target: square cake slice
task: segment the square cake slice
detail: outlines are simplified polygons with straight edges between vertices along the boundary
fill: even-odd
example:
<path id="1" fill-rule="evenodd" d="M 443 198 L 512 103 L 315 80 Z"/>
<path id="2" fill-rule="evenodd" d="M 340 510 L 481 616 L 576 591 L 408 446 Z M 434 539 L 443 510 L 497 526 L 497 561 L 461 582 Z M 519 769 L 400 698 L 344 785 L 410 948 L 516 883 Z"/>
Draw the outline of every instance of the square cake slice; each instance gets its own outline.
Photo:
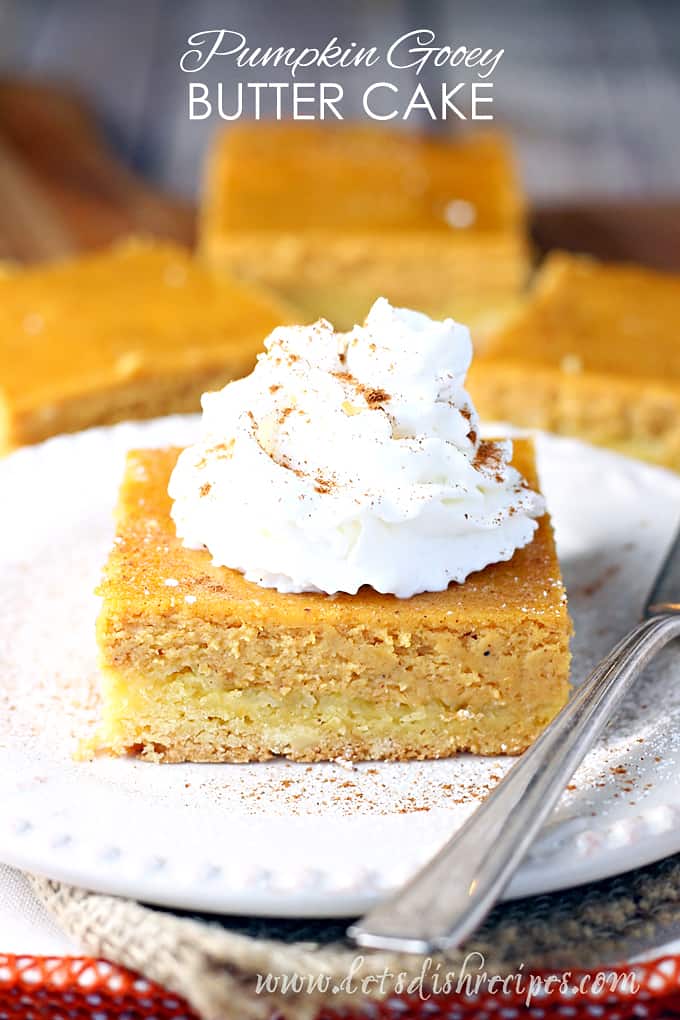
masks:
<path id="1" fill-rule="evenodd" d="M 532 742 L 567 700 L 571 626 L 549 519 L 543 516 L 533 541 L 507 562 L 495 564 L 440 593 L 425 593 L 403 600 L 364 588 L 356 595 L 284 594 L 247 582 L 239 572 L 212 565 L 209 553 L 185 548 L 176 537 L 166 487 L 179 450 L 168 449 L 131 452 L 119 502 L 117 535 L 99 591 L 104 600 L 97 629 L 103 679 L 103 720 L 94 747 L 117 755 L 131 753 L 159 761 L 245 762 L 285 755 L 294 761 L 437 758 L 465 749 L 480 754 L 519 753 Z M 533 488 L 537 485 L 532 444 L 522 439 L 515 446 L 515 464 Z"/>
<path id="2" fill-rule="evenodd" d="M 486 328 L 511 304 L 526 282 L 529 267 L 524 198 L 508 144 L 502 136 L 494 133 L 437 139 L 369 124 L 241 122 L 218 136 L 208 166 L 203 201 L 200 249 L 206 260 L 242 279 L 263 282 L 300 308 L 307 319 L 329 318 L 338 329 L 348 329 L 364 319 L 377 293 L 386 296 L 393 305 L 418 309 L 438 319 L 450 316 L 479 328 Z"/>
<path id="3" fill-rule="evenodd" d="M 199 410 L 201 394 L 251 371 L 265 336 L 276 326 L 296 318 L 287 305 L 261 290 L 216 274 L 196 263 L 184 249 L 173 244 L 129 241 L 101 253 L 24 270 L 8 271 L 0 280 L 0 454 L 59 433 L 117 421 Z"/>
<path id="4" fill-rule="evenodd" d="M 468 387 L 482 417 L 571 435 L 680 471 L 680 276 L 626 264 L 604 264 L 587 257 L 556 253 L 547 258 L 532 291 L 520 309 L 489 337 L 481 357 L 475 359 L 468 378 Z"/>

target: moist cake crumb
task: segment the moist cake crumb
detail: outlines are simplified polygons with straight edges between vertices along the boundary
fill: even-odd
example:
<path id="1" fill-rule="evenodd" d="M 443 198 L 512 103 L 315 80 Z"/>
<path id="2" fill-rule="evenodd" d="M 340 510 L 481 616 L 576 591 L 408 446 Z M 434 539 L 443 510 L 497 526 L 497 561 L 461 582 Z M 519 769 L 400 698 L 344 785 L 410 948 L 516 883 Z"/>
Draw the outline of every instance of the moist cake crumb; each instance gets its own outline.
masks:
<path id="1" fill-rule="evenodd" d="M 365 759 L 401 760 L 446 757 L 461 749 L 483 754 L 519 754 L 537 735 L 567 700 L 570 623 L 560 584 L 551 526 L 544 516 L 532 543 L 517 551 L 511 561 L 497 563 L 442 592 L 427 592 L 402 600 L 363 588 L 357 595 L 285 594 L 247 582 L 239 572 L 213 565 L 208 551 L 185 548 L 175 537 L 166 485 L 179 450 L 140 450 L 130 454 L 118 512 L 118 543 L 114 543 L 99 591 L 104 598 L 97 628 L 103 674 L 103 722 L 97 738 L 99 748 L 118 754 L 134 753 L 156 761 L 253 761 L 285 756 L 294 761 L 332 760 L 343 769 Z M 526 439 L 515 443 L 515 466 L 535 485 L 532 444 Z M 148 517 L 159 523 L 156 547 L 145 541 Z M 181 600 L 170 594 L 181 582 L 191 590 Z"/>

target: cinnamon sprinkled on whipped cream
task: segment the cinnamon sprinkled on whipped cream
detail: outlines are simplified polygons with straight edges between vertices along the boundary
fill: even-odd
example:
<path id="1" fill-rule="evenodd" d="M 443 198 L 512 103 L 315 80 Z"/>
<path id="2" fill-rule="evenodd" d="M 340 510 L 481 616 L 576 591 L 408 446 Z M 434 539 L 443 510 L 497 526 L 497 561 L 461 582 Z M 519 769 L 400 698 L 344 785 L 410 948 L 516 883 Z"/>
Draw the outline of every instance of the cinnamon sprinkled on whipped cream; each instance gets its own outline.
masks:
<path id="1" fill-rule="evenodd" d="M 181 453 L 169 485 L 178 536 L 190 547 L 209 549 L 215 563 L 241 571 L 249 581 L 284 592 L 320 591 L 356 593 L 363 584 L 405 598 L 423 591 L 439 591 L 494 562 L 506 560 L 532 539 L 544 502 L 510 465 L 512 443 L 480 441 L 478 416 L 463 385 L 473 352 L 467 328 L 449 319 L 437 323 L 421 313 L 394 308 L 382 297 L 376 301 L 364 324 L 340 335 L 324 319 L 310 326 L 279 327 L 269 336 L 253 374 L 203 398 L 203 439 Z"/>

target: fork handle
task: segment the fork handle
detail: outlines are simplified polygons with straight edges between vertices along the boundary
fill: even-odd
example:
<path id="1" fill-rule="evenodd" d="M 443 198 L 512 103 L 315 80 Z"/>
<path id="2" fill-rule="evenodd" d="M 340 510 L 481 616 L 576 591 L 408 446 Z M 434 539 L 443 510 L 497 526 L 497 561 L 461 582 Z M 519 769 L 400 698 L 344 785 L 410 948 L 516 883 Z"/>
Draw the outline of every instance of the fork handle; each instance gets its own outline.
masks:
<path id="1" fill-rule="evenodd" d="M 463 826 L 413 878 L 349 929 L 348 934 L 361 946 L 424 954 L 457 946 L 478 927 L 502 893 L 521 862 L 539 830 L 552 811 L 565 786 L 631 684 L 650 658 L 672 639 L 680 635 L 680 615 L 666 614 L 647 619 L 626 636 L 592 672 L 571 700 Z"/>

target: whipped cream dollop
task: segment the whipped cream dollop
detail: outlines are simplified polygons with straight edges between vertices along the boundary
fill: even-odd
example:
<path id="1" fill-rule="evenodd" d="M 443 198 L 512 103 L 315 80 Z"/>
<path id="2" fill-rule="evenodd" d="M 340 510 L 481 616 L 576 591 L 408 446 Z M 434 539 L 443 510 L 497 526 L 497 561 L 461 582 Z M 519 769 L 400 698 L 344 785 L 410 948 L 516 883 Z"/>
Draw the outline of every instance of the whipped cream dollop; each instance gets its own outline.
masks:
<path id="1" fill-rule="evenodd" d="M 394 308 L 382 297 L 375 302 L 364 324 L 340 335 L 323 319 L 310 326 L 281 326 L 270 335 L 251 375 L 203 397 L 202 439 L 181 453 L 168 486 L 177 534 L 190 548 L 208 548 L 215 564 L 237 569 L 250 581 L 285 592 L 355 593 L 363 585 L 404 598 L 425 591 L 439 591 L 494 562 L 506 560 L 531 540 L 545 505 L 510 464 L 512 443 L 480 441 L 478 417 L 463 384 L 473 354 L 469 331 L 454 320 L 434 321 L 422 313 Z"/>

